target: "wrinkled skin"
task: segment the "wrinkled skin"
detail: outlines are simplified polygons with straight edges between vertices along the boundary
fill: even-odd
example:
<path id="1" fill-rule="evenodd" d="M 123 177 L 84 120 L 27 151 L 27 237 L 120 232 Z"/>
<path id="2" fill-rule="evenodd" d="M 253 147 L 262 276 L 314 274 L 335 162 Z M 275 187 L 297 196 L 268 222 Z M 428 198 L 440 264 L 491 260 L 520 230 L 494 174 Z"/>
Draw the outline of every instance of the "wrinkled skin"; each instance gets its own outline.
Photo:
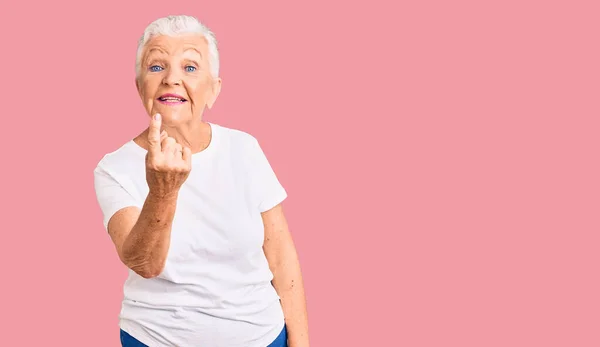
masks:
<path id="1" fill-rule="evenodd" d="M 173 37 L 165 36 L 158 36 L 151 39 L 144 48 L 141 63 L 141 72 L 136 82 L 136 86 L 143 105 L 150 117 L 158 113 L 162 115 L 162 130 L 166 130 L 168 136 L 174 138 L 176 142 L 191 149 L 193 153 L 203 150 L 210 141 L 211 133 L 209 125 L 201 121 L 205 107 L 212 108 L 219 94 L 221 86 L 221 80 L 212 76 L 210 72 L 207 41 L 200 35 L 191 34 Z M 182 103 L 167 105 L 159 101 L 160 97 L 167 93 L 177 94 L 187 100 Z M 135 141 L 147 149 L 148 145 L 145 141 L 148 137 L 147 131 L 137 138 Z"/>

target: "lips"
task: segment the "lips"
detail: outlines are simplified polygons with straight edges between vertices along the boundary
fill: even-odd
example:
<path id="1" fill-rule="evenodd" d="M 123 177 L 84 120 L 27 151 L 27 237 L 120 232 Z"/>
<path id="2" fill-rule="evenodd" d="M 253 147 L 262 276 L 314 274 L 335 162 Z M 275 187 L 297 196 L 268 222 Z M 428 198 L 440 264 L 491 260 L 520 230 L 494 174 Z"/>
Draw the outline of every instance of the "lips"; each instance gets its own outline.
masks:
<path id="1" fill-rule="evenodd" d="M 183 103 L 188 101 L 183 97 L 179 95 L 175 94 L 167 93 L 169 94 L 164 94 L 159 97 L 158 101 L 165 104 L 178 104 Z"/>

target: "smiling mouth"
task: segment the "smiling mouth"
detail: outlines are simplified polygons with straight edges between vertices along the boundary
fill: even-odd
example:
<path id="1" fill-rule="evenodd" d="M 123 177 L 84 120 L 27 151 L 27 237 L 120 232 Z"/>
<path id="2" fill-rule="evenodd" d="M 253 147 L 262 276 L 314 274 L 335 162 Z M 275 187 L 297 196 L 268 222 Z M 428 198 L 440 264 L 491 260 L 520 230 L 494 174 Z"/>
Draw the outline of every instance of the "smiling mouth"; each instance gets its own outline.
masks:
<path id="1" fill-rule="evenodd" d="M 158 98 L 157 100 L 161 103 L 169 105 L 184 103 L 188 101 L 184 98 L 178 95 L 170 94 L 165 94 Z"/>

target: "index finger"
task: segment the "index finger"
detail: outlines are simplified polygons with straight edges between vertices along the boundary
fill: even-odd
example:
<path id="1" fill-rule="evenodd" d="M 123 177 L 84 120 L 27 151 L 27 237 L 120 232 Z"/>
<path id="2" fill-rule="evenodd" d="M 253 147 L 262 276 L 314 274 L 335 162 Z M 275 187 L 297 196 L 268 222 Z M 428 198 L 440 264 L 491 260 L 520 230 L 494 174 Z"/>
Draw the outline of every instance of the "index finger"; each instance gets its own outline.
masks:
<path id="1" fill-rule="evenodd" d="M 161 136 L 160 132 L 161 126 L 161 115 L 157 113 L 152 118 L 149 127 L 148 138 L 149 146 L 150 146 L 149 150 L 155 152 L 161 150 Z"/>

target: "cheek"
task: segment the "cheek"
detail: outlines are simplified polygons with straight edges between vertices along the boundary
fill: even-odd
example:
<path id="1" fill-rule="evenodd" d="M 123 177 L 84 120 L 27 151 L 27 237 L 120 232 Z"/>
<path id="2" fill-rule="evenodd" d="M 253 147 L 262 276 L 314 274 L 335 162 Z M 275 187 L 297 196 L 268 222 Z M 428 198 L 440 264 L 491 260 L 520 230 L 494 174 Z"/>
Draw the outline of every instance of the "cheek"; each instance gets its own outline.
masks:
<path id="1" fill-rule="evenodd" d="M 149 87 L 151 86 L 146 85 L 143 89 L 142 87 L 142 98 L 145 100 L 151 98 L 152 98 L 152 94 L 153 94 L 151 89 L 153 89 Z"/>
<path id="2" fill-rule="evenodd" d="M 204 102 L 207 97 L 207 93 L 210 92 L 208 84 L 206 81 L 191 81 L 187 83 L 184 81 L 184 87 L 187 93 L 190 97 L 196 104 L 200 102 Z"/>
<path id="3" fill-rule="evenodd" d="M 148 88 L 147 87 L 142 89 L 140 94 L 142 101 L 143 104 L 148 111 L 152 110 L 154 98 L 152 91 Z"/>
<path id="4" fill-rule="evenodd" d="M 158 88 L 159 84 L 154 76 L 151 78 L 147 76 L 142 76 L 141 82 L 140 87 L 141 85 L 140 91 L 141 97 L 145 100 L 149 98 L 153 98 Z"/>

